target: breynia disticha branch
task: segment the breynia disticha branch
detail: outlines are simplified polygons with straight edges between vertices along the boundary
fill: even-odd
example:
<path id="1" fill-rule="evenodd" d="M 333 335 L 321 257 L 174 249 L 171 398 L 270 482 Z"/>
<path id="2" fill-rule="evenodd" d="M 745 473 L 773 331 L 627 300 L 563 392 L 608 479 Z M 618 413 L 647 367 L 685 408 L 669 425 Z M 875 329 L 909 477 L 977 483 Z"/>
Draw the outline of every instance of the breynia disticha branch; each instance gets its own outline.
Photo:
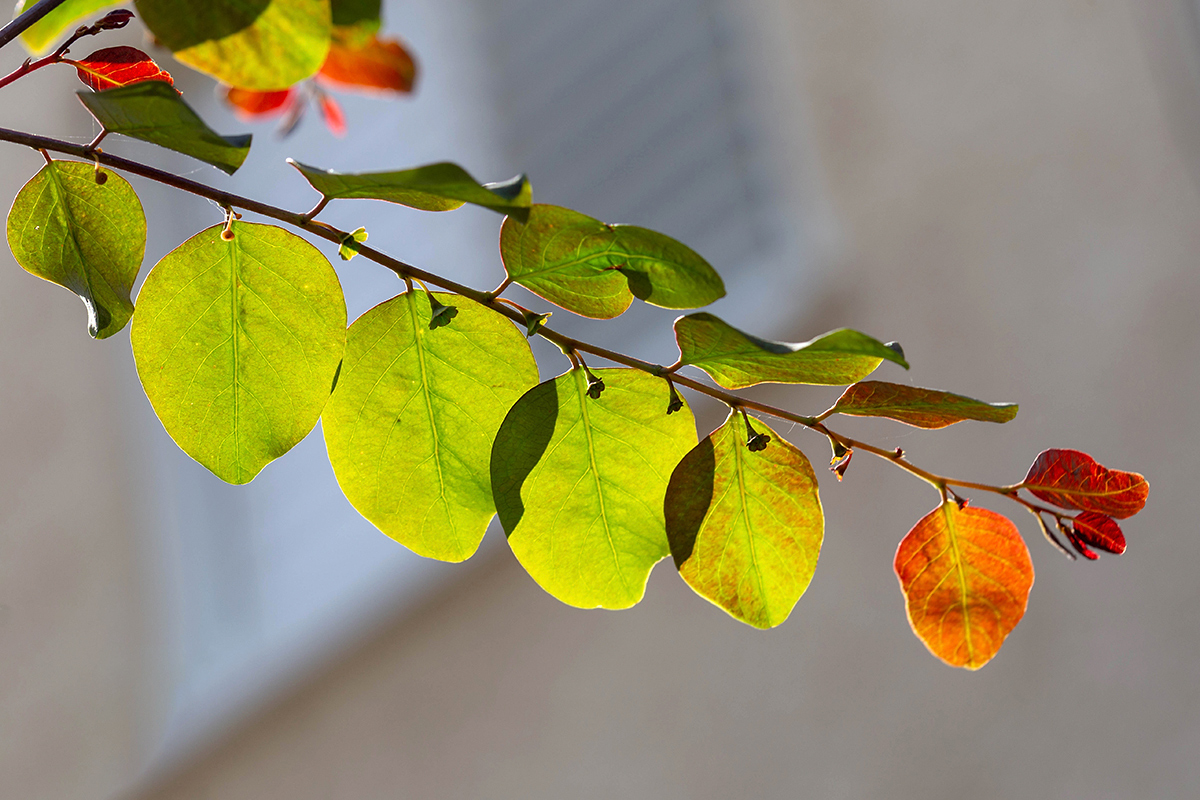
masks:
<path id="1" fill-rule="evenodd" d="M 824 517 L 815 474 L 807 457 L 749 411 L 792 421 L 829 439 L 832 470 L 841 481 L 856 450 L 868 451 L 932 485 L 941 501 L 902 538 L 894 564 L 913 630 L 934 654 L 950 665 L 976 670 L 991 659 L 1024 615 L 1034 573 L 1028 550 L 1015 525 L 999 513 L 969 505 L 965 490 L 1004 495 L 1033 513 L 1048 540 L 1071 557 L 1125 552 L 1125 538 L 1116 521 L 1141 511 L 1149 489 L 1143 476 L 1104 467 L 1079 450 L 1041 452 L 1022 483 L 995 486 L 938 475 L 909 462 L 904 453 L 845 436 L 828 426 L 832 415 L 879 417 L 930 430 L 969 420 L 1008 423 L 1017 406 L 866 378 L 886 361 L 909 369 L 901 346 L 843 328 L 801 343 L 766 341 L 706 312 L 685 314 L 674 322 L 679 358 L 671 367 L 650 363 L 561 333 L 545 324 L 547 317 L 500 295 L 514 282 L 569 311 L 596 318 L 616 318 L 636 300 L 666 308 L 695 309 L 725 295 L 723 280 L 697 252 L 653 230 L 604 222 L 565 208 L 535 203 L 526 177 L 485 185 L 452 163 L 351 175 L 293 164 L 322 198 L 307 214 L 287 211 L 98 150 L 100 138 L 116 132 L 182 152 L 233 174 L 247 155 L 250 137 L 217 135 L 182 101 L 168 74 L 136 47 L 103 48 L 76 62 L 64 57 L 75 39 L 127 23 L 130 12 L 114 12 L 89 28 L 81 28 L 50 56 L 23 64 L 0 87 L 49 63 L 71 63 L 91 89 L 79 95 L 105 131 L 87 146 L 0 128 L 0 139 L 39 149 L 49 162 L 19 194 L 8 220 L 9 242 L 22 268 L 74 291 L 88 303 L 91 335 L 109 337 L 129 323 L 138 373 L 161 421 L 183 450 L 228 483 L 244 483 L 306 436 L 320 417 L 338 483 L 352 503 L 383 532 L 423 555 L 454 562 L 471 556 L 496 512 L 515 555 L 534 579 L 559 600 L 582 607 L 624 608 L 640 601 L 651 568 L 668 553 L 691 588 L 740 621 L 763 629 L 782 624 L 811 581 L 824 538 Z M 506 279 L 492 292 L 479 291 L 367 247 L 365 229 L 346 232 L 314 219 L 330 201 L 348 198 L 374 199 L 437 212 L 472 203 L 505 215 L 499 246 Z M 400 43 L 376 36 L 377 21 L 335 26 L 326 62 L 312 81 L 267 91 L 229 87 L 225 99 L 245 117 L 285 114 L 290 128 L 313 99 L 332 131 L 341 134 L 346 120 L 324 85 L 401 93 L 412 90 L 415 63 Z M 210 199 L 226 210 L 226 221 L 200 232 L 159 261 L 143 284 L 136 312 L 128 295 L 139 270 L 146 229 L 139 200 L 124 180 L 104 181 L 104 165 Z M 347 330 L 340 283 L 328 260 L 303 239 L 277 226 L 240 222 L 234 208 L 252 211 L 338 245 L 343 260 L 361 255 L 403 277 L 407 291 L 367 312 Z M 849 386 L 831 409 L 804 416 L 729 392 L 765 382 Z M 677 386 L 717 399 L 731 408 L 726 423 L 697 443 L 694 419 Z M 541 383 L 526 340 L 536 335 L 555 343 L 572 363 L 568 372 Z M 109 240 L 131 244 L 114 270 Z M 89 163 L 50 160 L 50 151 L 86 158 Z M 684 366 L 701 371 L 718 386 L 679 373 Z M 584 354 L 620 365 L 592 370 Z"/>

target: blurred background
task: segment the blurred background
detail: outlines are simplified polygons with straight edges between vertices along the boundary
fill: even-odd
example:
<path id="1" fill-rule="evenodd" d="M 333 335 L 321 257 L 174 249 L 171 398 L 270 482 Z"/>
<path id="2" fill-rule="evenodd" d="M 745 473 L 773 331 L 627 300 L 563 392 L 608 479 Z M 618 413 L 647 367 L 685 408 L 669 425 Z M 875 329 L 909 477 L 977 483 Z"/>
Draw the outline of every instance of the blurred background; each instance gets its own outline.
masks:
<path id="1" fill-rule="evenodd" d="M 711 798 L 1178 798 L 1200 794 L 1200 535 L 1200 448 L 1191 412 L 1200 402 L 1200 13 L 1191 0 L 1059 0 L 972 5 L 941 0 L 642 0 L 392 0 L 384 28 L 409 43 L 422 68 L 415 97 L 394 101 L 344 96 L 351 134 L 336 141 L 311 117 L 286 141 L 256 124 L 253 154 L 235 178 L 136 141 L 105 141 L 105 148 L 299 211 L 316 199 L 284 157 L 345 171 L 399 168 L 450 158 L 484 181 L 529 172 L 538 200 L 661 230 L 694 246 L 723 274 L 730 292 L 713 310 L 735 325 L 770 338 L 800 341 L 842 325 L 903 344 L 913 371 L 883 365 L 879 378 L 1021 404 L 1021 414 L 1004 428 L 975 422 L 925 434 L 889 421 L 840 420 L 836 429 L 905 451 L 916 463 L 973 481 L 1016 483 L 1044 447 L 1082 448 L 1109 466 L 1146 473 L 1153 488 L 1146 511 L 1125 523 L 1128 554 L 1072 564 L 1043 541 L 1028 515 L 991 497 L 971 498 L 1012 517 L 1026 535 L 1038 573 L 1027 615 L 996 659 L 976 674 L 942 666 L 910 632 L 891 564 L 898 540 L 938 499 L 925 485 L 861 453 L 842 482 L 821 478 L 827 535 L 817 576 L 787 623 L 765 634 L 738 624 L 690 591 L 666 561 L 652 575 L 644 602 L 628 612 L 581 611 L 558 604 L 523 573 L 494 526 L 477 557 L 458 567 L 420 560 L 361 520 L 337 491 L 318 430 L 246 488 L 227 487 L 180 453 L 155 419 L 134 374 L 127 334 L 91 342 L 78 299 L 19 270 L 4 247 L 0 262 L 0 781 L 2 798 Z M 442 215 L 360 201 L 334 203 L 322 217 L 349 229 L 363 224 L 383 251 L 483 289 L 499 283 L 498 215 L 473 207 Z M 45 70 L 6 88 L 0 124 L 85 142 L 96 134 L 66 67 Z M 663 364 L 675 360 L 670 313 L 639 304 L 615 326 L 554 316 L 561 327 Z M 213 205 L 133 178 L 150 220 L 147 266 L 222 213 Z M 352 318 L 403 288 L 385 269 L 336 259 Z M 173 65 L 184 96 L 222 134 L 249 129 L 218 101 L 210 82 Z M 0 160 L 0 196 L 10 199 L 42 163 L 39 154 L 7 145 Z M 807 414 L 826 409 L 839 389 L 794 387 L 757 390 L 755 395 Z M 818 435 L 775 425 L 820 467 L 829 447 Z M 721 421 L 722 409 L 692 397 L 702 435 Z M 538 349 L 544 378 L 568 366 L 557 350 Z M 134 27 L 95 46 L 143 41 Z M 0 53 L 4 73 L 25 56 L 13 46 Z"/>

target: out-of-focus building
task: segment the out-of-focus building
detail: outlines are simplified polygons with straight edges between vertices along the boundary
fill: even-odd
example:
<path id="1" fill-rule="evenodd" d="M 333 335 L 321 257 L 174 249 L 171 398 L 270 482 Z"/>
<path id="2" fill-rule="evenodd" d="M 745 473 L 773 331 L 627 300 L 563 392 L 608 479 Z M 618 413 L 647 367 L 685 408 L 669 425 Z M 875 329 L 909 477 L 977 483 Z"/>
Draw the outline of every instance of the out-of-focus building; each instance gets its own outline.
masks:
<path id="1" fill-rule="evenodd" d="M 1067 0 L 998 4 L 865 0 L 656 0 L 624 5 L 592 0 L 411 0 L 389 3 L 388 27 L 412 44 L 424 71 L 415 100 L 347 100 L 352 137 L 338 145 L 312 119 L 282 144 L 261 127 L 249 163 L 233 180 L 145 145 L 106 141 L 104 145 L 294 209 L 311 199 L 282 157 L 345 170 L 407 166 L 450 158 L 490 181 L 528 170 L 538 198 L 607 219 L 656 227 L 693 245 L 723 273 L 731 295 L 714 308 L 733 325 L 796 342 L 844 324 L 903 344 L 913 371 L 883 366 L 879 377 L 1023 406 L 1006 427 L 968 423 L 928 434 L 881 420 L 837 423 L 944 472 L 989 482 L 1017 482 L 1042 448 L 1075 447 L 1151 479 L 1149 507 L 1126 524 L 1128 554 L 1072 564 L 1050 548 L 1018 507 L 971 497 L 1010 515 L 1026 535 L 1038 573 L 1027 615 L 993 663 L 974 674 L 943 667 L 910 632 L 891 565 L 896 543 L 938 498 L 922 483 L 860 453 L 843 482 L 822 481 L 827 538 L 814 582 L 785 625 L 766 633 L 746 628 L 691 593 L 666 560 L 653 573 L 644 602 L 628 612 L 581 611 L 559 605 L 521 571 L 495 528 L 471 563 L 453 568 L 421 561 L 363 523 L 335 491 L 318 431 L 248 487 L 225 487 L 173 448 L 137 387 L 125 336 L 89 341 L 77 298 L 0 263 L 0 705 L 0 798 L 245 799 L 507 797 L 1127 798 L 1195 796 L 1200 790 L 1200 601 L 1196 426 L 1200 373 L 1200 21 L 1192 0 Z M 370 229 L 372 245 L 477 286 L 497 283 L 496 215 L 472 208 L 441 216 L 354 202 L 329 208 L 331 222 Z M 0 125 L 90 140 L 94 132 L 65 69 L 6 87 Z M 136 181 L 151 223 L 148 265 L 221 213 L 206 203 Z M 674 360 L 669 313 L 639 307 L 617 325 L 553 319 L 659 362 Z M 339 266 L 352 318 L 402 287 L 359 258 Z M 223 133 L 241 129 L 201 78 L 175 70 L 186 97 Z M 824 410 L 838 389 L 766 388 L 755 394 L 806 413 Z M 41 165 L 38 153 L 5 147 L 0 183 L 7 198 Z M 818 435 L 776 426 L 820 465 L 829 447 Z M 722 410 L 697 399 L 699 425 L 717 425 Z M 553 351 L 538 351 L 547 378 L 563 366 Z M 11 47 L 0 54 L 5 72 L 24 56 Z"/>

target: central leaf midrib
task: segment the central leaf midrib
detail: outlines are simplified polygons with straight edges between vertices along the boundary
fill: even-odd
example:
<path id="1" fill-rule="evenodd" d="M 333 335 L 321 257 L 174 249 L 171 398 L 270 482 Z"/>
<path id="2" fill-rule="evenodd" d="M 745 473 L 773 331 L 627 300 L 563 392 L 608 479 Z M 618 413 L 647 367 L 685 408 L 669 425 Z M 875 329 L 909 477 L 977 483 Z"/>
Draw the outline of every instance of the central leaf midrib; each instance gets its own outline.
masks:
<path id="1" fill-rule="evenodd" d="M 955 569 L 958 575 L 963 613 L 963 630 L 969 665 L 975 663 L 975 656 L 971 636 L 971 622 L 969 608 L 967 601 L 967 588 L 965 572 L 962 562 L 962 556 L 958 546 L 954 515 L 956 512 L 947 504 L 942 507 L 946 522 L 947 534 L 949 539 L 954 561 Z"/>
<path id="2" fill-rule="evenodd" d="M 662 263 L 668 263 L 675 267 L 683 266 L 674 262 L 667 262 L 663 259 L 655 256 L 641 255 L 611 250 L 599 250 L 584 256 L 561 262 L 557 262 L 550 266 L 522 273 L 518 276 L 513 276 L 514 280 L 519 281 L 560 271 L 583 264 L 600 257 L 613 256 L 630 261 L 656 261 Z M 599 268 L 601 273 L 619 269 L 618 265 Z"/>
<path id="3" fill-rule="evenodd" d="M 59 177 L 55 164 L 49 164 L 47 170 L 54 185 L 59 205 L 62 209 L 67 223 L 67 231 L 78 261 L 79 269 L 88 293 L 88 298 L 92 304 L 97 323 L 97 333 L 100 333 L 99 322 L 99 313 L 96 308 L 97 301 L 94 289 L 92 285 L 89 269 L 76 233 L 77 223 L 68 200 L 69 194 Z"/>
<path id="4" fill-rule="evenodd" d="M 240 317 L 238 262 L 238 249 L 235 237 L 229 241 L 231 300 L 231 353 L 233 388 L 233 431 L 235 464 L 238 468 L 238 478 L 241 479 L 241 455 L 240 440 L 239 395 L 241 390 L 239 340 L 241 332 Z M 233 230 L 232 224 L 228 230 Z"/>
<path id="5" fill-rule="evenodd" d="M 580 403 L 581 415 L 586 438 L 590 470 L 593 476 L 600 509 L 600 515 L 608 543 L 614 559 L 617 575 L 621 582 L 623 588 L 628 589 L 627 583 L 622 572 L 618 553 L 609 524 L 605 507 L 601 482 L 595 454 L 595 448 L 587 406 L 588 398 L 583 382 L 582 370 L 577 368 L 572 370 L 577 396 Z"/>
<path id="6" fill-rule="evenodd" d="M 769 622 L 769 609 L 762 575 L 758 564 L 752 528 L 748 513 L 748 507 L 744 476 L 743 460 L 745 456 L 741 451 L 742 444 L 736 437 L 733 443 L 735 457 L 735 468 L 738 480 L 739 496 L 743 520 L 745 526 L 752 570 L 758 585 L 758 592 L 762 602 L 764 616 Z M 745 432 L 749 437 L 749 429 Z"/>
<path id="7" fill-rule="evenodd" d="M 417 310 L 413 291 L 408 291 L 406 295 L 409 308 L 409 314 L 421 377 L 421 389 L 430 422 L 430 428 L 433 438 L 433 460 L 437 468 L 439 488 L 439 498 L 446 507 L 446 517 L 456 546 L 461 550 L 458 532 L 446 498 L 446 486 L 442 466 L 439 434 L 434 413 L 425 359 L 425 350 L 421 337 L 421 332 L 417 324 Z"/>

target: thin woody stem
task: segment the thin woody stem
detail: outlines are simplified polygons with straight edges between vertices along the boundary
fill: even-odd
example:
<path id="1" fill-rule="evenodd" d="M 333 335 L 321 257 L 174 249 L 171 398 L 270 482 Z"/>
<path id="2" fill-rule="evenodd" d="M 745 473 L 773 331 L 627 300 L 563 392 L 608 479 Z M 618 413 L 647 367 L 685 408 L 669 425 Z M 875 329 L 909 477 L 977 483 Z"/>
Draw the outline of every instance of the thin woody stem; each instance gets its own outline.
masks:
<path id="1" fill-rule="evenodd" d="M 1035 513 L 1041 511 L 1055 515 L 1060 521 L 1067 517 L 1059 512 L 1030 503 L 1016 494 L 1021 485 L 996 486 L 944 477 L 920 468 L 906 459 L 901 451 L 884 449 L 838 433 L 828 428 L 823 421 L 829 412 L 817 417 L 801 415 L 757 401 L 742 397 L 679 374 L 680 362 L 668 367 L 652 363 L 574 338 L 542 325 L 536 334 L 556 344 L 576 366 L 584 352 L 614 363 L 646 372 L 718 400 L 735 409 L 749 409 L 795 423 L 824 435 L 849 450 L 857 449 L 872 453 L 932 485 L 944 499 L 948 497 L 947 487 L 953 486 L 1001 495 L 1020 503 Z M 103 165 L 145 178 L 211 200 L 225 208 L 237 207 L 287 224 L 335 244 L 340 244 L 348 234 L 328 224 L 311 219 L 311 213 L 296 213 L 205 185 L 181 176 L 85 146 L 42 136 L 0 128 L 0 140 L 26 146 L 44 152 L 51 151 L 93 160 Z M 521 325 L 527 325 L 526 310 L 516 304 L 496 297 L 496 292 L 484 292 L 426 271 L 381 252 L 361 243 L 358 254 L 398 274 L 411 287 L 413 281 L 431 284 L 479 303 Z"/>
<path id="2" fill-rule="evenodd" d="M 67 0 L 41 0 L 27 9 L 19 16 L 0 29 L 0 46 L 2 48 Z"/>

